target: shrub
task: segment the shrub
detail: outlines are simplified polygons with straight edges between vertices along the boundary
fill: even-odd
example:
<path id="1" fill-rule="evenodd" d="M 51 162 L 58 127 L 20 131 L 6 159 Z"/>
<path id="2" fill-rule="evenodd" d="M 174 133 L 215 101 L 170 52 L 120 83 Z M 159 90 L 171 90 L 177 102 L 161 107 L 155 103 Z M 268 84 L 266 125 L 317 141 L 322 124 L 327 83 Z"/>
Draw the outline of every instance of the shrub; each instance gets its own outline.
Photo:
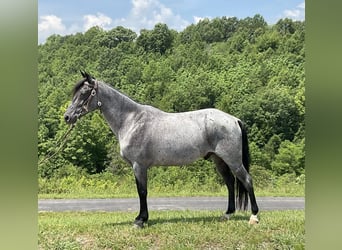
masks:
<path id="1" fill-rule="evenodd" d="M 292 173 L 296 175 L 302 174 L 304 171 L 304 142 L 296 143 L 291 142 L 287 140 L 285 140 L 280 144 L 279 153 L 275 156 L 275 160 L 271 163 L 272 170 L 278 175 L 288 174 L 292 174 Z"/>
<path id="2" fill-rule="evenodd" d="M 273 186 L 274 180 L 275 182 L 275 177 L 270 170 L 268 170 L 263 167 L 256 165 L 252 165 L 250 169 L 250 173 L 252 177 L 254 186 L 256 188 L 261 188 L 259 189 L 267 188 L 271 186 Z"/>

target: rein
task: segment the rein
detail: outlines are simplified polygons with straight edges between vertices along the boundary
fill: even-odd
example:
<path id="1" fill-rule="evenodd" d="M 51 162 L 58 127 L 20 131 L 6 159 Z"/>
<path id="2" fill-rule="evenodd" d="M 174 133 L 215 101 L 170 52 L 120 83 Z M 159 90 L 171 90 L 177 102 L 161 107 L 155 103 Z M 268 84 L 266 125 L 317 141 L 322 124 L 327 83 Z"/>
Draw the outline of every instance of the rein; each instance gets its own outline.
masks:
<path id="1" fill-rule="evenodd" d="M 71 124 L 69 128 L 63 136 L 56 142 L 56 146 L 61 142 L 60 146 L 57 149 L 53 154 L 52 151 L 52 150 L 41 160 L 38 162 L 38 166 L 39 165 L 48 160 L 49 160 L 55 156 L 62 148 L 66 142 L 70 133 L 74 126 L 74 124 Z"/>

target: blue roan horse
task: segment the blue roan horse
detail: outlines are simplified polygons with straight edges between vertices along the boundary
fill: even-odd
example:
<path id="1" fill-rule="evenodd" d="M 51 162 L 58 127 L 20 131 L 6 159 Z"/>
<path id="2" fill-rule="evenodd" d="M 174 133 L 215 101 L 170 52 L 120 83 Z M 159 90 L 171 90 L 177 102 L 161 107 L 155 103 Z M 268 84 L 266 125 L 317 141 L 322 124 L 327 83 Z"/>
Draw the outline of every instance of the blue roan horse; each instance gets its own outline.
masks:
<path id="1" fill-rule="evenodd" d="M 133 167 L 140 201 L 140 212 L 133 223 L 138 227 L 143 227 L 148 218 L 147 197 L 147 169 L 154 165 L 164 166 L 188 164 L 202 157 L 206 159 L 210 158 L 214 161 L 228 188 L 228 208 L 224 216 L 227 220 L 235 211 L 235 192 L 239 209 L 246 209 L 248 202 L 248 193 L 251 203 L 252 214 L 249 222 L 253 224 L 258 223 L 257 214 L 258 210 L 251 177 L 249 173 L 249 157 L 247 136 L 245 128 L 239 119 L 216 109 L 205 109 L 196 111 L 180 113 L 167 113 L 151 106 L 139 104 L 123 94 L 106 84 L 97 80 L 87 73 L 81 71 L 83 79 L 75 85 L 72 102 L 63 116 L 68 124 L 73 124 L 82 116 L 96 109 L 100 109 L 112 130 L 119 140 L 121 156 Z"/>

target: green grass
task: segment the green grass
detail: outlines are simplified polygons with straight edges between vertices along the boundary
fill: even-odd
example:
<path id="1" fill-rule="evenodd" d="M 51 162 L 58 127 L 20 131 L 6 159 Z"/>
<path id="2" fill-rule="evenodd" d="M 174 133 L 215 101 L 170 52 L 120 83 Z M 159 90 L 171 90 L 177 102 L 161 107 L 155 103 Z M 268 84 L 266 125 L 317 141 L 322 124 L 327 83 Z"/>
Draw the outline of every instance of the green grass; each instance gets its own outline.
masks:
<path id="1" fill-rule="evenodd" d="M 238 213 L 229 221 L 220 221 L 221 211 L 151 211 L 148 227 L 141 230 L 132 228 L 132 222 L 137 214 L 130 212 L 65 212 L 61 213 L 49 212 L 39 212 L 39 236 L 38 241 L 39 249 L 166 249 L 304 249 L 304 211 L 266 211 L 260 213 L 260 224 L 252 226 L 248 224 L 249 214 L 245 213 Z"/>
<path id="2" fill-rule="evenodd" d="M 60 199 L 105 198 L 134 198 L 138 197 L 134 181 L 132 185 L 110 188 L 106 190 L 99 190 L 96 188 L 89 188 L 75 189 L 71 187 L 68 192 L 58 193 L 42 193 L 38 194 L 38 199 Z M 163 188 L 157 187 L 149 187 L 148 192 L 149 192 L 148 197 L 187 197 L 192 196 L 215 197 L 227 197 L 227 188 L 224 186 L 214 189 L 208 189 L 199 187 L 198 189 L 182 189 L 169 186 Z M 256 189 L 255 193 L 257 197 L 263 197 L 267 196 L 272 197 L 304 197 L 304 187 L 293 185 L 294 186 L 288 185 L 283 187 Z"/>
<path id="3" fill-rule="evenodd" d="M 39 177 L 38 181 L 39 185 L 38 199 L 55 198 L 114 198 L 137 197 L 137 193 L 133 174 L 129 174 L 120 176 L 106 172 L 94 175 L 90 175 L 80 174 L 76 172 L 60 177 L 47 179 Z M 222 183 L 215 172 L 209 174 L 204 177 L 200 174 L 194 175 L 176 167 L 171 167 L 165 171 L 157 170 L 157 174 L 153 175 L 156 171 L 150 173 L 148 187 L 149 197 L 164 197 L 187 196 L 227 196 L 227 191 L 226 186 Z M 253 174 L 255 191 L 257 196 L 305 196 L 305 175 L 298 177 L 292 175 L 287 175 L 276 177 L 268 173 L 258 171 Z"/>

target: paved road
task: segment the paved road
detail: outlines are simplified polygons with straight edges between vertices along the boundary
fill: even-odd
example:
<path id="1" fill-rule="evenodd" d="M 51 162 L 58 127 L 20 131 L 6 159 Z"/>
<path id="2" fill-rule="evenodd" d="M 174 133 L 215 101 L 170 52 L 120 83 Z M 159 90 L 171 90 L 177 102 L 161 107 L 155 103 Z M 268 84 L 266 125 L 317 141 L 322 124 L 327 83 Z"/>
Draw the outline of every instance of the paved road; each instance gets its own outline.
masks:
<path id="1" fill-rule="evenodd" d="M 38 211 L 57 211 L 59 212 L 64 211 L 139 211 L 139 203 L 137 198 L 126 198 L 124 199 L 46 199 L 38 201 Z M 221 210 L 225 210 L 227 205 L 227 197 L 172 197 L 170 198 L 148 198 L 148 202 L 149 210 Z M 296 209 L 303 210 L 305 207 L 305 197 L 261 197 L 257 199 L 260 210 L 291 210 Z"/>

